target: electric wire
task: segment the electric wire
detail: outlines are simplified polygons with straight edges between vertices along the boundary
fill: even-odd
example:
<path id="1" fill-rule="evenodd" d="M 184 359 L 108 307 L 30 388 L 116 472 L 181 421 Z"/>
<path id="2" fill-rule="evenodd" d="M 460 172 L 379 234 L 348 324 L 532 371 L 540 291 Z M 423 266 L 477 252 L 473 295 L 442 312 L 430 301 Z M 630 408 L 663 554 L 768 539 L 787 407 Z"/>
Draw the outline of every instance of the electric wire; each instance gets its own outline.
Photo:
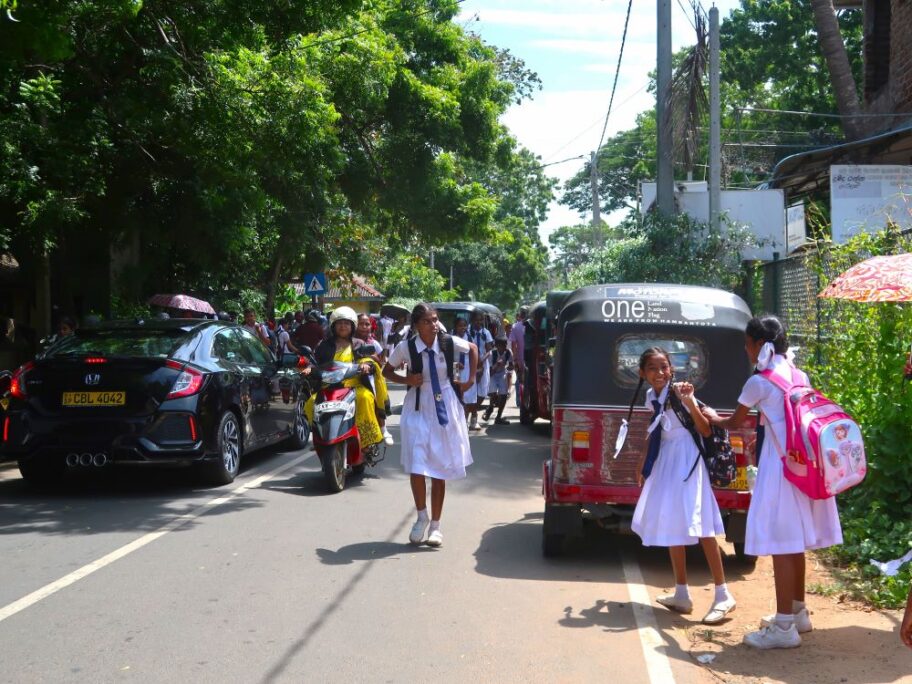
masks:
<path id="1" fill-rule="evenodd" d="M 633 0 L 629 0 L 626 15 L 625 21 L 614 79 L 609 104 L 604 123 L 598 144 L 596 148 L 596 154 L 601 146 L 607 129 L 608 123 L 612 108 L 625 46 L 630 17 L 631 15 Z"/>

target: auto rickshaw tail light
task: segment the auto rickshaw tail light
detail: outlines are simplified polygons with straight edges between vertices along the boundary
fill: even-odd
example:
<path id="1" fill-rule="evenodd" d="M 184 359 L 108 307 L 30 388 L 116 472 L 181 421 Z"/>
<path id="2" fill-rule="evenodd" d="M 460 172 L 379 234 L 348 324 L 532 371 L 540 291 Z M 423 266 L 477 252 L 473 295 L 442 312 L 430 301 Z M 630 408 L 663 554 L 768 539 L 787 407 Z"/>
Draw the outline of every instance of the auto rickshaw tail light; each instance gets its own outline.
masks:
<path id="1" fill-rule="evenodd" d="M 577 462 L 589 460 L 589 433 L 584 431 L 577 431 L 572 433 L 571 460 Z"/>
<path id="2" fill-rule="evenodd" d="M 744 449 L 744 442 L 742 437 L 737 435 L 730 435 L 730 443 L 735 456 L 736 466 L 740 468 L 748 465 L 746 455 Z"/>

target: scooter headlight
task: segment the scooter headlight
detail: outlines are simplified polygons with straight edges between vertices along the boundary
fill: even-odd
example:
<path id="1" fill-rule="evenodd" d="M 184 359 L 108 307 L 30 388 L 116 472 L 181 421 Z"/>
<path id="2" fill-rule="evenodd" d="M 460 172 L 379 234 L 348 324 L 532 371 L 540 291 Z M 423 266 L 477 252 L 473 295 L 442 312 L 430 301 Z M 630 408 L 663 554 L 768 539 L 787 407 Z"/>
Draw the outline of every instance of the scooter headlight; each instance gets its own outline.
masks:
<path id="1" fill-rule="evenodd" d="M 345 419 L 347 420 L 353 418 L 355 414 L 356 407 L 354 402 L 351 402 L 345 412 Z"/>

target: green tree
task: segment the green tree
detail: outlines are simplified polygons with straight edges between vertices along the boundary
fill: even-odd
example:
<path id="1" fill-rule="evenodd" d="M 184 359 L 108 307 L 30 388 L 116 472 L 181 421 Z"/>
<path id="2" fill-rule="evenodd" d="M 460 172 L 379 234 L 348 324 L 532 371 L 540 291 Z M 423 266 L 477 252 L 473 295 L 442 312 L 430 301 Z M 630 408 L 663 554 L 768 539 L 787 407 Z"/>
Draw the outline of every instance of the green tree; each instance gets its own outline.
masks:
<path id="1" fill-rule="evenodd" d="M 708 225 L 694 220 L 683 214 L 672 217 L 666 217 L 650 211 L 639 225 L 631 223 L 623 227 L 626 238 L 611 241 L 607 246 L 597 252 L 584 264 L 569 274 L 568 283 L 571 287 L 610 282 L 658 282 L 701 285 L 734 290 L 741 284 L 742 276 L 740 253 L 755 242 L 744 227 L 728 225 L 722 233 L 713 231 Z"/>
<path id="2" fill-rule="evenodd" d="M 104 244 L 138 245 L 143 258 L 129 276 L 136 295 L 155 289 L 185 289 L 218 298 L 254 283 L 264 290 L 266 311 L 272 311 L 279 282 L 305 268 L 358 268 L 390 250 L 407 249 L 413 240 L 484 239 L 490 234 L 497 201 L 468 167 L 495 165 L 506 135 L 497 119 L 509 103 L 534 87 L 535 78 L 516 58 L 485 44 L 453 23 L 457 0 L 293 1 L 251 6 L 232 0 L 192 0 L 176 5 L 159 0 L 69 3 L 26 3 L 16 11 L 19 23 L 0 21 L 0 123 L 5 133 L 0 152 L 0 242 L 38 253 L 93 238 Z"/>

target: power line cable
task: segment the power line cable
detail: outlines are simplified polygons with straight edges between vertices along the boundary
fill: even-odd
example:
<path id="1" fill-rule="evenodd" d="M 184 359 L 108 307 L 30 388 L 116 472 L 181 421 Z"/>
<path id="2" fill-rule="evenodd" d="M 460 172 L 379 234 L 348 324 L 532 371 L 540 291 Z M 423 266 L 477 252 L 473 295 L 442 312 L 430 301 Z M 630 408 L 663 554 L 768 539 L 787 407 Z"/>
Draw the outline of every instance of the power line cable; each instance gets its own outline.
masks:
<path id="1" fill-rule="evenodd" d="M 696 32 L 696 27 L 695 23 L 691 18 L 690 14 L 684 6 L 682 0 L 677 0 L 678 5 L 685 17 L 691 25 Z M 692 4 L 692 9 L 696 15 L 696 10 Z"/>
<path id="2" fill-rule="evenodd" d="M 596 148 L 596 154 L 602 143 L 606 132 L 609 118 L 611 113 L 621 65 L 632 8 L 633 0 L 629 0 L 626 15 L 625 21 L 615 74 L 609 104 L 599 142 Z"/>

